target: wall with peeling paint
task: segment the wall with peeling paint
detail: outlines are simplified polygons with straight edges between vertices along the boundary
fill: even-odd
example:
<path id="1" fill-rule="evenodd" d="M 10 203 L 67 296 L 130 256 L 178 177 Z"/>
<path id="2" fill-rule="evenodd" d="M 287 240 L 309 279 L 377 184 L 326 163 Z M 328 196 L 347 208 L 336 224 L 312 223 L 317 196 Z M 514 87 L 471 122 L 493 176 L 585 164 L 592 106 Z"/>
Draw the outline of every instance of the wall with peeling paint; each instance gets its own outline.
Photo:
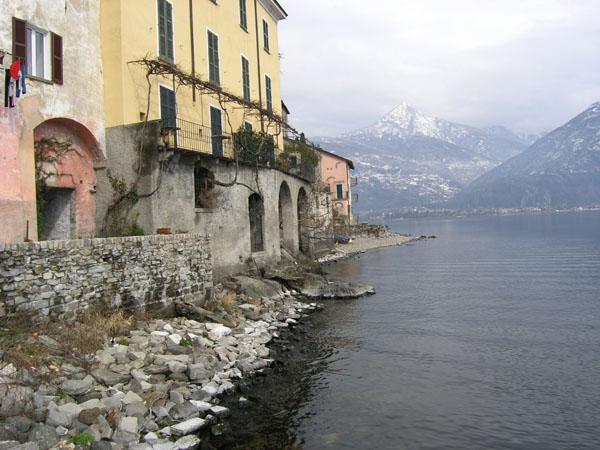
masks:
<path id="1" fill-rule="evenodd" d="M 41 31 L 55 33 L 63 37 L 63 62 L 64 82 L 61 86 L 45 80 L 27 78 L 27 94 L 18 99 L 16 108 L 5 108 L 3 101 L 0 107 L 0 190 L 0 242 L 19 242 L 37 239 L 34 145 L 34 130 L 41 124 L 50 119 L 62 118 L 71 120 L 72 129 L 65 138 L 85 141 L 85 158 L 72 158 L 67 165 L 77 180 L 87 184 L 89 194 L 93 195 L 93 187 L 89 184 L 95 177 L 89 172 L 102 168 L 104 143 L 103 88 L 101 57 L 99 2 L 95 0 L 12 0 L 4 5 L 0 21 L 0 48 L 12 52 L 12 17 L 24 20 Z M 78 195 L 74 200 L 74 209 L 84 217 L 94 200 L 89 197 Z M 89 222 L 80 224 L 81 237 L 94 235 Z M 93 138 L 92 142 L 86 138 L 86 130 Z M 9 64 L 13 60 L 7 56 L 4 62 Z M 4 81 L 0 90 L 4 97 Z M 74 237 L 79 237 L 76 230 Z"/>

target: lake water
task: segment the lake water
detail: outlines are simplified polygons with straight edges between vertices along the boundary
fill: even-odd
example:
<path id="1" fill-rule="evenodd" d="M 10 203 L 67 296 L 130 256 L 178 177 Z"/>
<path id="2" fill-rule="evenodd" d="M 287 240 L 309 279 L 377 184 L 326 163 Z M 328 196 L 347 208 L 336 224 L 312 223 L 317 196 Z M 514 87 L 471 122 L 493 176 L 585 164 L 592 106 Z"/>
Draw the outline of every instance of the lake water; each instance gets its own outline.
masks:
<path id="1" fill-rule="evenodd" d="M 395 231 L 438 236 L 412 245 L 379 250 L 330 266 L 331 275 L 375 285 L 378 294 L 358 300 L 327 302 L 324 310 L 313 317 L 290 356 L 275 373 L 250 417 L 261 426 L 247 428 L 268 441 L 269 436 L 310 449 L 600 449 L 600 212 L 526 216 L 398 221 L 390 224 Z M 284 447 L 273 440 L 262 448 Z"/>

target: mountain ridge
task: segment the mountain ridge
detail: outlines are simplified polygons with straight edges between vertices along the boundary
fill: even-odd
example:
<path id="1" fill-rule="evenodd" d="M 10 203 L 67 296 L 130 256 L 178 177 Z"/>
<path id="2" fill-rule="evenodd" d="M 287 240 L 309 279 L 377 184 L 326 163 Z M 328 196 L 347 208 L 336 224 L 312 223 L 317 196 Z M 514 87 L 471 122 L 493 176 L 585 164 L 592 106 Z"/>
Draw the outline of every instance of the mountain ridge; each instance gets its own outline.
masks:
<path id="1" fill-rule="evenodd" d="M 356 189 L 362 199 L 355 207 L 360 211 L 384 209 L 395 207 L 440 205 L 449 200 L 472 181 L 484 173 L 525 149 L 527 145 L 519 136 L 504 127 L 495 127 L 493 132 L 425 115 L 408 104 L 403 102 L 370 126 L 334 137 L 317 137 L 312 140 L 333 152 L 352 159 L 355 163 L 359 184 Z"/>

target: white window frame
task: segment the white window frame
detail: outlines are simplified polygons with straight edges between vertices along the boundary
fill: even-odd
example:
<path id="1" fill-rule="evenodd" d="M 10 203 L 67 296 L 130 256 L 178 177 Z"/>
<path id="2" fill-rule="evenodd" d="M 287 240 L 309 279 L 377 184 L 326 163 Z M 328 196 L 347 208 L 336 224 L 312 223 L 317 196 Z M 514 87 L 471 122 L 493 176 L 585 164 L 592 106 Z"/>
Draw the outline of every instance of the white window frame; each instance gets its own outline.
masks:
<path id="1" fill-rule="evenodd" d="M 48 81 L 52 81 L 52 64 L 51 33 L 47 30 L 45 30 L 26 21 L 26 39 L 27 45 L 26 66 L 27 76 L 38 79 Z M 43 67 L 43 74 L 40 78 L 34 71 L 37 67 L 37 62 L 35 57 L 37 48 L 37 44 L 36 40 L 30 38 L 32 32 L 42 34 L 43 47 L 42 51 Z M 36 64 L 31 64 L 27 59 L 31 53 L 32 59 Z"/>

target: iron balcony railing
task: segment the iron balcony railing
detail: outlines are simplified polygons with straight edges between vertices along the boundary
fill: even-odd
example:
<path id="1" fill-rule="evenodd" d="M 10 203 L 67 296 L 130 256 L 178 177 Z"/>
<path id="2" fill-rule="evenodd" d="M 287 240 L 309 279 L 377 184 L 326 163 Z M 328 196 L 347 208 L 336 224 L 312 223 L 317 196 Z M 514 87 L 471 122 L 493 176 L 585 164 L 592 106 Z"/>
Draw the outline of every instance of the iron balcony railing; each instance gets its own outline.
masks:
<path id="1" fill-rule="evenodd" d="M 221 157 L 230 157 L 234 155 L 233 148 L 232 135 L 221 132 L 213 135 L 211 128 L 179 118 L 173 119 L 163 120 L 163 130 L 168 133 L 168 147 L 210 154 Z"/>
<path id="2" fill-rule="evenodd" d="M 351 177 L 350 179 L 350 183 L 351 187 L 354 187 L 358 185 L 358 177 Z"/>
<path id="3" fill-rule="evenodd" d="M 232 159 L 238 158 L 239 163 L 254 166 L 275 168 L 299 177 L 311 182 L 315 181 L 317 177 L 317 165 L 295 155 L 285 152 L 278 153 L 273 137 L 259 133 L 241 130 L 232 135 L 220 131 L 214 134 L 211 128 L 176 117 L 163 120 L 162 126 L 167 148 L 191 151 Z"/>

